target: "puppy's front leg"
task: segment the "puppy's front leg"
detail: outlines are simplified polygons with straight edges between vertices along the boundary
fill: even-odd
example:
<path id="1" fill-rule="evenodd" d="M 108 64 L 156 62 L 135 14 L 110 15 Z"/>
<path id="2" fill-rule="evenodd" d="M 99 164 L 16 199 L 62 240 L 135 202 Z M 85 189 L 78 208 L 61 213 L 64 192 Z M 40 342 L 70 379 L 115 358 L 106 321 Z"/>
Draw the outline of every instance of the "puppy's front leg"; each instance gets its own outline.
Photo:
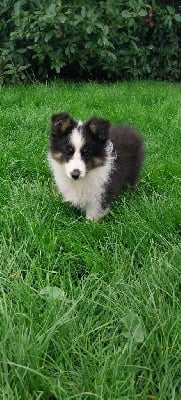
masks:
<path id="1" fill-rule="evenodd" d="M 86 217 L 88 220 L 97 221 L 105 215 L 106 215 L 109 209 L 104 209 L 97 204 L 93 203 L 95 204 L 89 204 L 89 205 L 86 209 Z"/>

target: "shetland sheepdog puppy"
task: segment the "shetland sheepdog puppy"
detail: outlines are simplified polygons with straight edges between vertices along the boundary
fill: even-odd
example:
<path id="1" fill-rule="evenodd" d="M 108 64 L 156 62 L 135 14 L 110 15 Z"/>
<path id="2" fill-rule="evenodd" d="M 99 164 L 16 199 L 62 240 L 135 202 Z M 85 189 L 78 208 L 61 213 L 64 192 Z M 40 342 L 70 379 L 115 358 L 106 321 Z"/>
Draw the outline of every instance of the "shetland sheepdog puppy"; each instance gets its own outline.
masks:
<path id="1" fill-rule="evenodd" d="M 64 199 L 80 209 L 85 211 L 86 218 L 92 220 L 97 220 L 106 214 L 112 201 L 117 197 L 122 190 L 130 186 L 134 187 L 139 178 L 143 160 L 143 139 L 132 127 L 121 125 L 111 126 L 109 121 L 95 116 L 84 122 L 77 121 L 67 113 L 63 112 L 52 116 L 50 138 L 50 146 L 48 156 L 49 162 L 58 190 L 62 195 Z"/>

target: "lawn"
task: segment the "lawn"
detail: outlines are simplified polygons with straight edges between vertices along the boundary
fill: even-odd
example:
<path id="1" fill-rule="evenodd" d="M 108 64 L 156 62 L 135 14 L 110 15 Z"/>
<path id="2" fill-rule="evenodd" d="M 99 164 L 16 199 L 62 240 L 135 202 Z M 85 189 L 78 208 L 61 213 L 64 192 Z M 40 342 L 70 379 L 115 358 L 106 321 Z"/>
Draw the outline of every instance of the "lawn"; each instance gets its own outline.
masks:
<path id="1" fill-rule="evenodd" d="M 0 162 L 1 178 L 0 202 L 1 206 L 0 226 L 0 400 L 58 400 L 71 399 L 130 400 L 134 399 L 153 400 L 176 400 L 181 398 L 181 282 L 180 226 L 181 214 L 180 186 L 181 170 L 180 156 L 181 146 L 181 85 L 170 83 L 142 82 L 105 84 L 91 83 L 70 83 L 59 82 L 48 85 L 36 84 L 29 86 L 1 87 L 0 92 L 0 139 L 1 157 Z M 48 135 L 51 113 L 68 110 L 76 119 L 86 119 L 93 115 L 109 118 L 112 123 L 129 122 L 144 135 L 146 158 L 140 181 L 135 192 L 122 194 L 113 205 L 109 214 L 98 222 L 89 222 L 70 205 L 63 202 L 54 185 L 47 162 Z"/>

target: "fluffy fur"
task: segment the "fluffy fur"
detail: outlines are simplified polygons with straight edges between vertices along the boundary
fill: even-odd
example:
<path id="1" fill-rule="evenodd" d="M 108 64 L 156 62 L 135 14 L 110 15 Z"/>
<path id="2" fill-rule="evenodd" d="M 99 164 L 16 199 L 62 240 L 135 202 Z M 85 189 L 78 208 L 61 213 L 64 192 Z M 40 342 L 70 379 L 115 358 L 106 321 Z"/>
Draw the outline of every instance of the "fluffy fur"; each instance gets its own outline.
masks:
<path id="1" fill-rule="evenodd" d="M 119 125 L 111 127 L 109 121 L 100 118 L 94 117 L 85 122 L 77 122 L 68 113 L 60 113 L 52 116 L 52 120 L 50 138 L 50 147 L 48 156 L 51 169 L 58 189 L 65 201 L 70 202 L 77 207 L 85 211 L 87 219 L 97 220 L 107 213 L 110 205 L 123 189 L 129 186 L 133 186 L 138 182 L 143 159 L 143 141 L 140 135 L 134 131 L 133 127 Z"/>

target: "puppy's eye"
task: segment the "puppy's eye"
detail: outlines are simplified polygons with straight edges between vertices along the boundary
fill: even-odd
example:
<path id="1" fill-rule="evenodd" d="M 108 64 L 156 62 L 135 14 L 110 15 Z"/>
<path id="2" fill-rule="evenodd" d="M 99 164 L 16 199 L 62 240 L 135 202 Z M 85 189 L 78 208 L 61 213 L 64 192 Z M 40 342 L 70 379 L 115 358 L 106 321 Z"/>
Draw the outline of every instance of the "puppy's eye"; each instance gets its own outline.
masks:
<path id="1" fill-rule="evenodd" d="M 90 156 L 90 152 L 87 150 L 83 150 L 82 155 L 85 159 L 88 159 Z"/>
<path id="2" fill-rule="evenodd" d="M 66 155 L 67 157 L 71 157 L 73 154 L 73 150 L 70 146 L 70 149 L 69 146 L 66 150 Z"/>

